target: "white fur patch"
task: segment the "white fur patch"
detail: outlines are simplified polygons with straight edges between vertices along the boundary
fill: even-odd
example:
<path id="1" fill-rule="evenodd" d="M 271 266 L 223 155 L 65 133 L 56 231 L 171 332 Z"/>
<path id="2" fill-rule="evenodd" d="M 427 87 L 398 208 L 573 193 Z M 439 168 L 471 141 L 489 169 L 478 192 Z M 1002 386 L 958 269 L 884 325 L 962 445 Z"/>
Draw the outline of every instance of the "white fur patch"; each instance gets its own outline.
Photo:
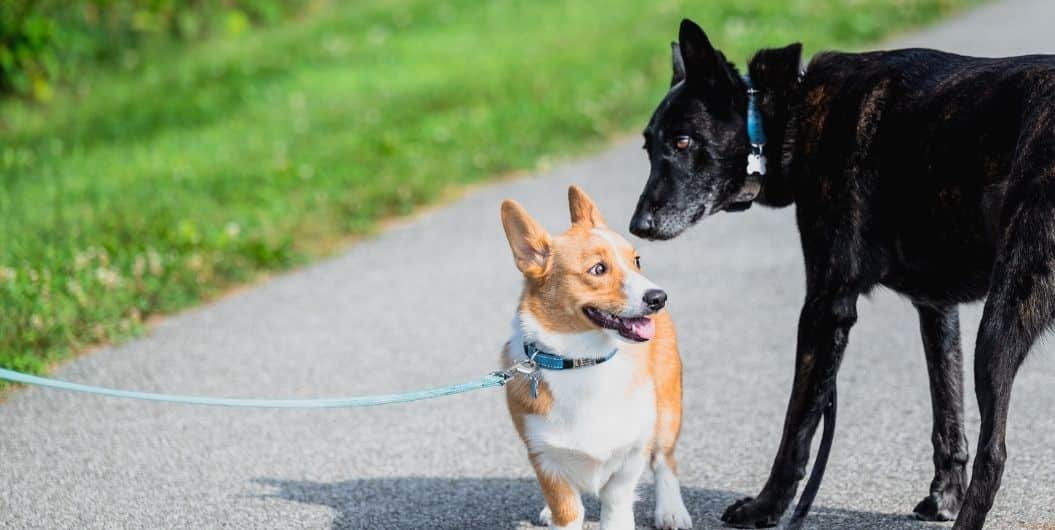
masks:
<path id="1" fill-rule="evenodd" d="M 527 415 L 524 419 L 524 436 L 529 452 L 534 454 L 542 470 L 564 478 L 581 492 L 596 494 L 630 462 L 641 459 L 653 436 L 656 420 L 655 389 L 649 381 L 630 390 L 636 367 L 633 356 L 641 353 L 640 348 L 614 340 L 605 333 L 558 334 L 545 332 L 530 315 L 522 315 L 514 320 L 514 333 L 510 340 L 511 355 L 513 359 L 523 358 L 523 342 L 526 338 L 547 346 L 573 343 L 582 347 L 583 354 L 555 348 L 551 351 L 571 356 L 594 355 L 599 351 L 606 353 L 616 346 L 620 350 L 612 359 L 600 365 L 570 370 L 542 370 L 541 375 L 553 397 L 553 406 L 547 415 Z"/>

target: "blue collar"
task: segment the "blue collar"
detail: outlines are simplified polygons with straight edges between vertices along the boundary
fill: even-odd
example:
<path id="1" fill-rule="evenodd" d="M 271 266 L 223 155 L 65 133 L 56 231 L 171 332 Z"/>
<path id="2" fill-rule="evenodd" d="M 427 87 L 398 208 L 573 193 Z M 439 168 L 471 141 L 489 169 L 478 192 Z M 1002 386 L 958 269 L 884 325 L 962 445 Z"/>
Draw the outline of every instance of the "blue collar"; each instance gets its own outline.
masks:
<path id="1" fill-rule="evenodd" d="M 742 77 L 747 86 L 748 100 L 747 125 L 749 140 L 753 147 L 761 147 L 765 145 L 766 139 L 762 122 L 762 116 L 757 104 L 757 94 L 760 92 L 754 88 L 753 83 L 749 75 L 746 75 Z"/>
<path id="2" fill-rule="evenodd" d="M 747 121 L 747 130 L 752 152 L 748 155 L 747 174 L 764 176 L 766 172 L 766 160 L 763 152 L 766 140 L 762 119 L 762 115 L 757 103 L 758 90 L 754 88 L 750 75 L 744 75 L 743 79 L 747 87 L 748 98 Z"/>
<path id="3" fill-rule="evenodd" d="M 528 359 L 534 362 L 537 367 L 541 369 L 556 370 L 564 370 L 592 366 L 604 363 L 612 358 L 617 352 L 619 348 L 615 348 L 604 357 L 592 358 L 568 358 L 540 350 L 536 344 L 524 342 L 524 352 Z"/>

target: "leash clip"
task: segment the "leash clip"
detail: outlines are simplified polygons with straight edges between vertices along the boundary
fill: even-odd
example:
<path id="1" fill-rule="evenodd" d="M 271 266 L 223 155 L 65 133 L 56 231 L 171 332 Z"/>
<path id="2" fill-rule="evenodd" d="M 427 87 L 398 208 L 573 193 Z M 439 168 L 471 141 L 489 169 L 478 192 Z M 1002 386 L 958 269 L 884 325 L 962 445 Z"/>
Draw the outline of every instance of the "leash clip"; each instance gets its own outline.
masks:
<path id="1" fill-rule="evenodd" d="M 523 374 L 529 376 L 539 371 L 539 368 L 536 362 L 532 359 L 526 359 L 517 362 L 513 367 L 517 373 Z"/>
<path id="2" fill-rule="evenodd" d="M 524 375 L 530 378 L 539 371 L 538 366 L 534 360 L 530 359 L 523 359 L 517 361 L 507 369 L 491 372 L 492 375 L 502 378 L 501 384 L 504 384 L 518 375 Z"/>
<path id="3" fill-rule="evenodd" d="M 518 375 L 522 375 L 527 377 L 531 384 L 531 394 L 533 399 L 537 399 L 540 376 L 540 368 L 533 358 L 523 359 L 516 362 L 507 369 L 493 372 L 491 374 L 502 379 L 499 384 L 503 386 L 509 381 Z"/>

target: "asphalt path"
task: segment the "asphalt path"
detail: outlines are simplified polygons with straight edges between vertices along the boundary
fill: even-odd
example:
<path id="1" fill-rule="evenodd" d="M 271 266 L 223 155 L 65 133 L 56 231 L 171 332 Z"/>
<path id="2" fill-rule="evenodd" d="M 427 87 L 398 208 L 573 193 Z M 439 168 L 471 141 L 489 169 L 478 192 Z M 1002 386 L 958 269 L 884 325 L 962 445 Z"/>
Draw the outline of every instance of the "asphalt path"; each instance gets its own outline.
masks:
<path id="1" fill-rule="evenodd" d="M 522 447 L 505 412 L 501 391 L 489 390 L 429 402 L 370 409 L 306 411 L 235 410 L 140 403 L 31 388 L 16 391 L 0 408 L 0 528 L 525 528 L 543 505 Z M 471 379 L 494 369 L 514 310 L 520 282 L 499 223 L 498 204 L 512 196 L 556 232 L 567 226 L 566 187 L 574 182 L 586 188 L 615 226 L 623 231 L 648 170 L 637 139 L 619 142 L 603 154 L 559 166 L 550 172 L 478 188 L 452 204 L 401 223 L 335 257 L 166 320 L 140 340 L 88 354 L 62 366 L 54 375 L 71 380 L 148 391 L 244 397 L 316 397 L 408 390 Z M 698 528 L 715 528 L 724 506 L 762 486 L 777 446 L 793 367 L 796 322 L 803 295 L 803 269 L 792 210 L 753 209 L 743 214 L 718 214 L 671 243 L 638 243 L 647 275 L 668 289 L 685 361 L 685 424 L 678 452 L 686 502 Z M 907 514 L 926 492 L 931 475 L 930 407 L 922 348 L 912 305 L 887 290 L 862 300 L 840 377 L 840 418 L 829 470 L 807 528 L 927 528 L 944 526 L 913 521 Z M 1009 424 L 1007 469 L 990 521 L 991 528 L 1055 528 L 1055 357 L 1049 344 L 1035 349 L 1016 383 Z M 1055 52 L 1055 1 L 1014 0 L 982 7 L 929 30 L 895 39 L 888 47 L 921 45 L 984 55 Z M 970 367 L 980 307 L 976 304 L 962 308 L 963 340 Z M 652 486 L 646 477 L 638 507 L 638 525 L 650 525 Z M 978 428 L 977 408 L 968 376 L 968 432 L 973 450 Z M 587 518 L 597 520 L 598 504 L 589 501 Z"/>

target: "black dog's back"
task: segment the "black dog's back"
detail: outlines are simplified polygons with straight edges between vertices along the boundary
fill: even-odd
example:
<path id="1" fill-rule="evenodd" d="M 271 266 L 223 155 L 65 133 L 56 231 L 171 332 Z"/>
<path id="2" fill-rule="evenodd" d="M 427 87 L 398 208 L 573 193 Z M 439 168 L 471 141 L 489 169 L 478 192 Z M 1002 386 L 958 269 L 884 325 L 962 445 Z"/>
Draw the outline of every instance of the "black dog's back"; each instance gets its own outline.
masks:
<path id="1" fill-rule="evenodd" d="M 907 49 L 866 53 L 824 53 L 811 60 L 801 85 L 802 103 L 796 111 L 798 134 L 788 138 L 786 172 L 813 183 L 795 185 L 797 206 L 808 217 L 834 207 L 855 213 L 863 245 L 869 247 L 866 278 L 889 286 L 921 302 L 954 303 L 978 299 L 987 292 L 995 250 L 999 242 L 1000 213 L 1012 181 L 1012 162 L 1025 130 L 1055 136 L 1055 56 L 1030 56 L 994 59 L 969 57 L 925 49 Z M 1030 160 L 1038 167 L 1015 173 L 1022 178 L 1051 176 L 1052 158 Z"/>

